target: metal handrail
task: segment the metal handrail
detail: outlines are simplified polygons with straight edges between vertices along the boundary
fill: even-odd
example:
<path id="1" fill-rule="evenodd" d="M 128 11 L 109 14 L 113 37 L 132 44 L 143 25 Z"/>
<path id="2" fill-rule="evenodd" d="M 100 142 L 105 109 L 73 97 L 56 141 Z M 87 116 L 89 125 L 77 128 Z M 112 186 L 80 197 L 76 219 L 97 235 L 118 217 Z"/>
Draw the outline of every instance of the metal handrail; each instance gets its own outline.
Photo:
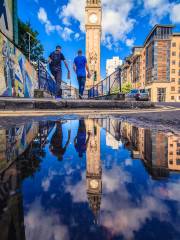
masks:
<path id="1" fill-rule="evenodd" d="M 98 83 L 94 85 L 91 89 L 88 90 L 88 96 L 89 98 L 93 98 L 107 96 L 111 95 L 115 93 L 120 93 L 122 91 L 121 74 L 121 68 L 119 68 L 109 76 L 102 80 Z"/>

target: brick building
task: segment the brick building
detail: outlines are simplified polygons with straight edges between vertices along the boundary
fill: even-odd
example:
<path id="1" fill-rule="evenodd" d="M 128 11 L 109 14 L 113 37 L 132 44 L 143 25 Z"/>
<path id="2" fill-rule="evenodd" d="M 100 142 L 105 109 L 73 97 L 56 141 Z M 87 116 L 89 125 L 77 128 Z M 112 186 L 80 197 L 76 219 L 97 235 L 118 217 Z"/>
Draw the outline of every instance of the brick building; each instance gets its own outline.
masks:
<path id="1" fill-rule="evenodd" d="M 155 25 L 154 27 L 147 37 L 145 41 L 143 46 L 134 47 L 131 54 L 124 62 L 122 69 L 122 82 L 131 82 L 133 88 L 144 88 L 148 89 L 152 101 L 155 102 L 165 101 L 167 102 L 176 101 L 180 101 L 180 33 L 173 33 L 173 25 Z"/>

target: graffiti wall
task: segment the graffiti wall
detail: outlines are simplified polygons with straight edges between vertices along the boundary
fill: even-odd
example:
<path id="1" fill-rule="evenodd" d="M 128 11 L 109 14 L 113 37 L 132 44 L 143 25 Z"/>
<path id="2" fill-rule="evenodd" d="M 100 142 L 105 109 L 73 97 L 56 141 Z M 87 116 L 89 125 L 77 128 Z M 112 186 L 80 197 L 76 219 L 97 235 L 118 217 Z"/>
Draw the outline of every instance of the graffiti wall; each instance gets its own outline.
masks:
<path id="1" fill-rule="evenodd" d="M 13 13 L 14 15 L 13 6 L 13 0 L 0 0 L 0 28 L 3 33 L 12 40 L 13 40 Z"/>
<path id="2" fill-rule="evenodd" d="M 0 32 L 0 96 L 19 97 L 25 97 L 29 98 L 34 96 L 34 89 L 38 89 L 38 79 L 36 70 L 35 70 L 25 57 L 7 38 Z"/>

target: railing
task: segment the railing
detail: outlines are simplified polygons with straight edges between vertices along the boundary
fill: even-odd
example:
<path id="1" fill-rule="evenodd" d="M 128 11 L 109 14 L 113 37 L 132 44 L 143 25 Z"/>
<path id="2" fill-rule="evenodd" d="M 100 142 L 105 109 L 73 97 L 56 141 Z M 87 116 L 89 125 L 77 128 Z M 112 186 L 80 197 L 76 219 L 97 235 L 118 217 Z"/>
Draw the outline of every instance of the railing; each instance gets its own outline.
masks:
<path id="1" fill-rule="evenodd" d="M 97 84 L 95 84 L 92 88 L 88 90 L 88 97 L 91 98 L 95 98 L 100 97 L 107 96 L 120 93 L 122 89 L 121 82 L 121 70 L 120 68 L 117 70 L 109 76 L 105 78 L 105 79 L 101 81 Z"/>
<path id="2" fill-rule="evenodd" d="M 50 73 L 49 73 L 45 67 L 42 62 L 39 61 L 38 64 L 38 79 L 39 89 L 46 91 L 52 95 L 53 96 L 57 95 L 56 94 L 56 84 L 53 78 Z"/>
<path id="3" fill-rule="evenodd" d="M 39 61 L 38 64 L 38 75 L 39 89 L 42 90 L 46 91 L 53 96 L 57 95 L 56 94 L 56 83 L 53 76 L 50 73 L 46 68 L 43 63 Z M 66 82 L 62 81 L 61 85 L 62 93 L 63 98 L 77 98 L 78 93 L 77 89 L 76 89 L 72 86 L 67 84 Z"/>

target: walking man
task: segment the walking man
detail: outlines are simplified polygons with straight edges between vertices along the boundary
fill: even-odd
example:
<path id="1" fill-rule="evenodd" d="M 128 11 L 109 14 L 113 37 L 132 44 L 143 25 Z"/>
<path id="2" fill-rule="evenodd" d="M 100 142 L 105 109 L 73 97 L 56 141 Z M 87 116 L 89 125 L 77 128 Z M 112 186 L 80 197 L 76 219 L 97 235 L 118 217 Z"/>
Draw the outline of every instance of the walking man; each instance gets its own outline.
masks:
<path id="1" fill-rule="evenodd" d="M 82 55 L 82 50 L 79 50 L 78 53 L 78 55 L 74 60 L 73 68 L 77 76 L 77 78 L 79 85 L 79 98 L 82 99 L 83 94 L 85 86 L 86 80 L 86 70 L 88 74 L 88 78 L 90 78 L 90 74 L 89 69 L 87 64 L 87 60 L 86 57 Z"/>
<path id="2" fill-rule="evenodd" d="M 57 85 L 56 90 L 56 98 L 61 98 L 62 96 L 61 81 L 62 83 L 62 66 L 61 62 L 63 61 L 65 65 L 68 72 L 68 74 L 67 78 L 70 79 L 70 71 L 67 63 L 64 56 L 61 51 L 62 50 L 61 46 L 56 46 L 56 50 L 50 54 L 49 59 L 49 64 L 50 70 L 55 79 Z"/>

